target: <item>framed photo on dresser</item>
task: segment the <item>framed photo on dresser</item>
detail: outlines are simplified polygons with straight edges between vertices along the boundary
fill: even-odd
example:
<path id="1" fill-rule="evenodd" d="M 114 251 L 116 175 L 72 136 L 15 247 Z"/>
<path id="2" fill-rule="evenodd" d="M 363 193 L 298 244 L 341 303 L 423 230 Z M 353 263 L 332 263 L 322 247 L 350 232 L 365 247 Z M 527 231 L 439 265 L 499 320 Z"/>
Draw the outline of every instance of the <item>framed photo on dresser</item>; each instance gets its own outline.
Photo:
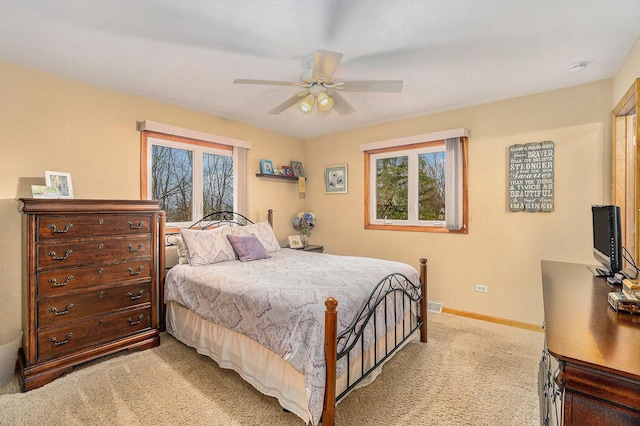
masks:
<path id="1" fill-rule="evenodd" d="M 71 177 L 70 173 L 62 172 L 49 171 L 45 171 L 46 186 L 56 188 L 58 192 L 57 198 L 66 198 L 70 199 L 74 198 Z"/>

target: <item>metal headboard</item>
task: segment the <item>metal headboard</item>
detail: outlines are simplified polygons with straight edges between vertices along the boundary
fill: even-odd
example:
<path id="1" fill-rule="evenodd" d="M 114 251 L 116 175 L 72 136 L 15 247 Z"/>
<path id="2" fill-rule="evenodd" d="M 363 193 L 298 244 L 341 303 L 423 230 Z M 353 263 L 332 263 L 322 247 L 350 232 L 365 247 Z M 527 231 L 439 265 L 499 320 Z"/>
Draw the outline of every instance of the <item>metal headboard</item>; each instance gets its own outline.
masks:
<path id="1" fill-rule="evenodd" d="M 189 229 L 206 229 L 210 227 L 215 227 L 223 225 L 232 225 L 245 226 L 255 223 L 240 213 L 229 211 L 223 211 L 221 212 L 214 212 L 207 215 L 190 226 Z"/>

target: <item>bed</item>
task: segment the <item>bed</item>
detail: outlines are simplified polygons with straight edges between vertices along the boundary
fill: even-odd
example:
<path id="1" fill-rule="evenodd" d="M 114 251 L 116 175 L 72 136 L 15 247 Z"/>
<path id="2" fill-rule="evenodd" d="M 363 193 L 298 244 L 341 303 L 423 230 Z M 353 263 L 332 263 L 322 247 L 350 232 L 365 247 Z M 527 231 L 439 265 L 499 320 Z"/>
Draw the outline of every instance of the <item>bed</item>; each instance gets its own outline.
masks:
<path id="1" fill-rule="evenodd" d="M 167 305 L 164 320 L 167 332 L 180 341 L 215 360 L 221 367 L 232 369 L 262 393 L 277 398 L 284 409 L 291 411 L 307 423 L 333 425 L 336 404 L 353 390 L 372 382 L 381 371 L 383 365 L 395 352 L 415 338 L 427 342 L 426 313 L 426 259 L 420 258 L 419 271 L 405 263 L 369 258 L 305 252 L 280 247 L 272 229 L 273 213 L 269 209 L 267 221 L 256 223 L 237 213 L 219 212 L 207 216 L 179 235 L 167 236 L 170 245 L 160 263 L 171 267 L 162 279 L 161 296 Z"/>

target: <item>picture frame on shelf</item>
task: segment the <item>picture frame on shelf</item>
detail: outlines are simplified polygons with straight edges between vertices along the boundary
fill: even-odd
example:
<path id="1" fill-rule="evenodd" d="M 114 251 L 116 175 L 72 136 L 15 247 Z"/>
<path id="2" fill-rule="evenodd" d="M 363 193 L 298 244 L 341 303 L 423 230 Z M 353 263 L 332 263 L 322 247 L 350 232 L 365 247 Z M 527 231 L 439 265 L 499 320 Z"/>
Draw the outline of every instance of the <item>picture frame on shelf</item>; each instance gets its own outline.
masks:
<path id="1" fill-rule="evenodd" d="M 298 235 L 294 235 L 292 236 L 288 236 L 289 244 L 289 248 L 296 249 L 304 248 L 303 247 L 300 236 Z"/>
<path id="2" fill-rule="evenodd" d="M 271 160 L 261 159 L 260 161 L 260 165 L 261 173 L 264 174 L 269 175 L 273 175 L 274 173 L 274 169 L 273 164 Z"/>
<path id="3" fill-rule="evenodd" d="M 283 165 L 282 167 L 281 165 L 282 175 L 283 175 L 287 177 L 294 177 L 293 171 L 292 167 Z"/>
<path id="4" fill-rule="evenodd" d="M 291 167 L 293 171 L 293 176 L 296 177 L 303 177 L 305 176 L 302 162 L 296 161 L 291 161 Z"/>
<path id="5" fill-rule="evenodd" d="M 338 165 L 327 166 L 325 169 L 325 193 L 330 194 L 343 194 L 348 192 L 348 175 L 347 164 L 342 164 Z"/>
<path id="6" fill-rule="evenodd" d="M 62 172 L 49 171 L 45 171 L 46 186 L 50 187 L 54 187 L 58 192 L 57 198 L 70 199 L 74 198 L 72 182 L 70 173 Z"/>

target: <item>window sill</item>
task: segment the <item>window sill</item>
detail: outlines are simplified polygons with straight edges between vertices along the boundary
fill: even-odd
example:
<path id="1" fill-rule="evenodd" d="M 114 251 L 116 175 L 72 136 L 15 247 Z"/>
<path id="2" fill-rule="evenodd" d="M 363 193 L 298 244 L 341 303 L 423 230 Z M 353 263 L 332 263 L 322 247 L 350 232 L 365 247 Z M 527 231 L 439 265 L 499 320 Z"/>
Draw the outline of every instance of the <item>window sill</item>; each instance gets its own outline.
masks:
<path id="1" fill-rule="evenodd" d="M 468 234 L 468 230 L 466 227 L 459 230 L 449 230 L 444 227 L 413 226 L 407 225 L 394 225 L 372 224 L 366 224 L 364 229 L 378 230 L 399 231 L 422 232 L 439 233 L 462 234 Z"/>

